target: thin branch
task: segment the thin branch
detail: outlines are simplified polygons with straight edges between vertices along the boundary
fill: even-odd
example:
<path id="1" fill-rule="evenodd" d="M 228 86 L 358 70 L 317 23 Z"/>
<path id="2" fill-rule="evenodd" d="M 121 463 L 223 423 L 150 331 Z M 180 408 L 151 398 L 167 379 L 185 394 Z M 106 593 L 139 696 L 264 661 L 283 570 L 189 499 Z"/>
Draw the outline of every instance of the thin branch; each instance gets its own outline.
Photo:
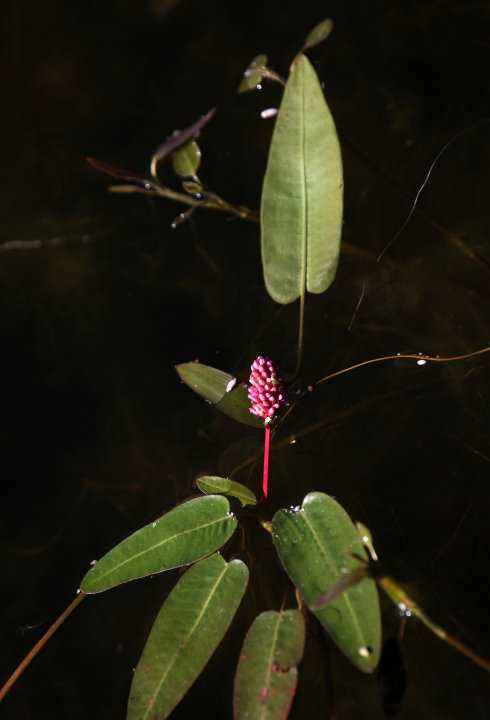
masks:
<path id="1" fill-rule="evenodd" d="M 9 691 L 31 662 L 68 617 L 84 599 L 86 595 L 80 591 L 70 605 L 66 608 L 29 652 L 8 679 L 0 690 L 0 703 Z"/>

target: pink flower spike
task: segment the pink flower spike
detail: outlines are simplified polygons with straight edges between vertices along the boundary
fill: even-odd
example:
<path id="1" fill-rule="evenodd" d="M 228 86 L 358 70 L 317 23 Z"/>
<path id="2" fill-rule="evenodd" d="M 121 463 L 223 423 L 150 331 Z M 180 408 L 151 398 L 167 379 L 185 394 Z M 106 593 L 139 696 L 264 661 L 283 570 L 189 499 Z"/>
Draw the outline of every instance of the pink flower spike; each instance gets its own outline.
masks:
<path id="1" fill-rule="evenodd" d="M 264 420 L 265 434 L 263 474 L 263 490 L 264 498 L 268 497 L 268 484 L 270 441 L 270 426 L 276 414 L 286 403 L 285 395 L 275 364 L 268 358 L 260 355 L 252 362 L 249 383 L 248 396 L 251 404 L 248 411 Z"/>

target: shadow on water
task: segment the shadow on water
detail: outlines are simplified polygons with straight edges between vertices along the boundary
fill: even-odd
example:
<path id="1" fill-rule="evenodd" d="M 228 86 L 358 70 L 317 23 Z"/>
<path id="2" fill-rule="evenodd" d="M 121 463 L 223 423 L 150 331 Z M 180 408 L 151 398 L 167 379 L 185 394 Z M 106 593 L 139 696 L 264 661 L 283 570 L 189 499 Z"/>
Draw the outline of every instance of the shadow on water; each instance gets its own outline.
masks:
<path id="1" fill-rule="evenodd" d="M 5 677 L 72 596 L 89 563 L 134 529 L 194 493 L 193 480 L 201 472 L 229 472 L 257 450 L 257 434 L 218 415 L 178 382 L 173 364 L 195 359 L 242 374 L 259 349 L 290 366 L 293 361 L 297 308 L 273 306 L 262 285 L 257 227 L 204 212 L 173 232 L 169 226 L 180 208 L 164 202 L 105 194 L 106 180 L 85 166 L 86 155 L 144 172 L 147 159 L 164 137 L 217 104 L 218 113 L 203 135 L 203 176 L 209 186 L 235 202 L 258 206 L 272 122 L 260 120 L 259 111 L 278 104 L 280 90 L 271 84 L 260 93 L 237 96 L 234 89 L 252 56 L 267 50 L 274 66 L 284 74 L 306 31 L 325 14 L 324 3 L 149 2 L 47 3 L 26 7 L 7 0 L 6 82 L 8 109 L 2 116 L 4 184 L 0 201 L 4 219 L 0 249 L 0 330 L 3 368 L 2 673 Z M 304 384 L 361 359 L 397 352 L 464 353 L 488 345 L 490 337 L 488 207 L 490 127 L 482 125 L 453 144 L 435 168 L 411 222 L 379 263 L 375 260 L 404 220 L 431 160 L 449 138 L 486 115 L 489 97 L 480 75 L 488 60 L 490 25 L 486 6 L 433 0 L 423 3 L 330 3 L 336 31 L 313 55 L 341 135 L 346 177 L 345 247 L 337 280 L 327 294 L 307 300 Z M 289 418 L 284 433 L 298 433 L 298 441 L 273 453 L 271 510 L 296 503 L 312 488 L 329 492 L 372 529 L 382 561 L 405 582 L 429 613 L 483 654 L 490 655 L 488 562 L 489 364 L 484 358 L 430 368 L 399 363 L 364 369 L 318 388 Z M 96 597 L 81 608 L 25 674 L 3 707 L 8 718 L 122 718 L 133 669 L 155 613 L 178 575 L 177 571 Z M 490 698 L 487 676 L 417 625 L 407 624 L 403 645 L 408 690 L 399 710 L 399 718 L 487 718 Z M 257 611 L 281 605 L 280 576 L 267 535 L 255 537 L 251 526 L 245 551 L 237 539 L 229 553 L 246 553 L 254 579 L 234 626 L 189 695 L 174 712 L 175 718 L 193 717 L 202 706 L 214 718 L 229 718 L 233 670 L 244 633 Z M 358 675 L 312 626 L 294 718 L 383 718 L 382 701 L 376 680 Z M 237 479 L 259 489 L 259 467 L 251 465 Z M 396 637 L 399 619 L 385 606 L 386 637 Z"/>

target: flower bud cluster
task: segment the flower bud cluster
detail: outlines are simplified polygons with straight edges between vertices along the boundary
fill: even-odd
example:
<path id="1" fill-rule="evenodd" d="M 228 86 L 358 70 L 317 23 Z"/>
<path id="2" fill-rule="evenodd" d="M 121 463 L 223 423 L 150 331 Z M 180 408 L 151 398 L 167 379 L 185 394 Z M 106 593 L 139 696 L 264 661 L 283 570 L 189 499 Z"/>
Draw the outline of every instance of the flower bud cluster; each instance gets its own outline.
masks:
<path id="1" fill-rule="evenodd" d="M 263 419 L 266 423 L 271 422 L 276 413 L 286 403 L 284 391 L 275 366 L 273 362 L 267 357 L 259 355 L 254 361 L 251 366 L 251 372 L 249 382 L 248 396 L 251 404 L 249 411 L 253 414 Z"/>

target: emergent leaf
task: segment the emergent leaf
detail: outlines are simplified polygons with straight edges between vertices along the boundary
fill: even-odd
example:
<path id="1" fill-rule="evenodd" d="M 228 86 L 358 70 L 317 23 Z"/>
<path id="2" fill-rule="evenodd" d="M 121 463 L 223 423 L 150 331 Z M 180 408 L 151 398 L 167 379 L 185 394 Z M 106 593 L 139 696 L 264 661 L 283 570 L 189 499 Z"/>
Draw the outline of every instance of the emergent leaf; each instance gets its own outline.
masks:
<path id="1" fill-rule="evenodd" d="M 303 50 L 309 49 L 317 45 L 325 40 L 331 33 L 333 29 L 333 22 L 329 17 L 318 24 L 311 30 L 306 39 L 303 48 Z"/>

